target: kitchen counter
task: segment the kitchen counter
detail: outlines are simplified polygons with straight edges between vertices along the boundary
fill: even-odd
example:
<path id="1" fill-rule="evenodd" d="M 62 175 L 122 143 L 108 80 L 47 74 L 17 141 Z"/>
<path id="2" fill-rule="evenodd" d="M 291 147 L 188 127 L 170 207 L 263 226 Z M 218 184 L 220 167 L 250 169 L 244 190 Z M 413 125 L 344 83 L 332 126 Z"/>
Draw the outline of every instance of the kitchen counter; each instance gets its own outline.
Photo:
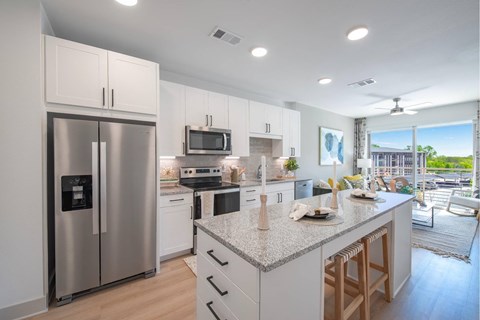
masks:
<path id="1" fill-rule="evenodd" d="M 328 194 L 267 206 L 270 222 L 270 229 L 262 231 L 257 229 L 259 208 L 246 210 L 195 221 L 198 231 L 197 271 L 199 275 L 197 279 L 197 320 L 211 319 L 213 313 L 219 318 L 253 319 L 257 320 L 324 319 L 325 261 L 337 252 L 382 226 L 388 227 L 391 271 L 389 280 L 394 299 L 411 275 L 411 242 L 412 196 L 394 193 L 379 193 L 380 200 L 376 201 L 351 198 L 349 190 L 339 192 L 337 214 L 344 222 L 336 225 L 326 225 L 327 222 L 305 218 L 295 222 L 288 217 L 292 204 L 298 202 L 316 207 L 329 205 L 332 194 Z M 371 247 L 370 254 L 371 261 L 381 265 L 383 258 L 381 245 L 377 242 Z M 355 262 L 351 262 L 347 271 L 351 276 L 355 277 Z"/>
<path id="2" fill-rule="evenodd" d="M 160 196 L 165 196 L 178 194 L 182 194 L 193 193 L 193 190 L 189 188 L 179 185 L 175 187 L 160 187 Z"/>
<path id="3" fill-rule="evenodd" d="M 344 223 L 334 226 L 320 226 L 306 222 L 306 218 L 296 221 L 288 217 L 293 202 L 267 206 L 270 222 L 270 231 L 261 231 L 257 229 L 259 208 L 252 209 L 195 221 L 195 225 L 257 268 L 264 272 L 268 272 L 321 246 L 355 229 L 402 204 L 411 200 L 412 196 L 394 193 L 386 193 L 380 192 L 380 198 L 386 201 L 377 201 L 354 199 L 350 197 L 350 190 L 338 192 L 338 200 L 339 204 L 338 215 L 344 219 Z M 294 201 L 317 207 L 329 205 L 330 195 L 323 195 Z"/>

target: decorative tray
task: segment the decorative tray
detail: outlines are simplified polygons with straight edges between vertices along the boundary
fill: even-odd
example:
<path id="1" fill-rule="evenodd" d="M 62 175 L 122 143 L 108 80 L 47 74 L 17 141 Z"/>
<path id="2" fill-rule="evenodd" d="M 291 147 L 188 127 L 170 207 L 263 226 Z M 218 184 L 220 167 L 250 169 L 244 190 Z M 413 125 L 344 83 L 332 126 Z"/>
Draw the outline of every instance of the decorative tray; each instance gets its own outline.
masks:
<path id="1" fill-rule="evenodd" d="M 358 196 L 351 194 L 351 198 L 352 197 L 356 199 L 360 199 L 367 200 L 375 201 L 379 199 L 379 197 L 378 196 L 374 198 L 368 197 L 367 197 L 364 195 Z"/>

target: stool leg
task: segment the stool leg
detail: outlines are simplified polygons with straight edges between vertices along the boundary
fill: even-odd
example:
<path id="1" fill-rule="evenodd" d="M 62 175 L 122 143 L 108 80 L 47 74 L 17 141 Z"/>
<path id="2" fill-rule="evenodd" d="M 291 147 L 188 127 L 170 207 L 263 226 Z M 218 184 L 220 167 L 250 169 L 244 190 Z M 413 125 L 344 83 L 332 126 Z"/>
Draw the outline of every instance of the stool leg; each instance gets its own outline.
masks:
<path id="1" fill-rule="evenodd" d="M 367 292 L 369 296 L 371 294 L 370 285 L 370 241 L 369 243 L 368 239 L 363 239 L 362 242 L 364 246 L 365 258 L 365 267 L 366 265 L 365 279 L 367 287 Z"/>
<path id="2" fill-rule="evenodd" d="M 366 282 L 366 274 L 369 268 L 365 265 L 365 259 L 366 253 L 363 249 L 357 256 L 358 258 L 357 263 L 357 267 L 359 286 L 359 291 L 362 296 L 363 294 L 363 301 L 360 306 L 360 320 L 368 320 L 370 315 L 369 300 L 368 286 Z"/>
<path id="3" fill-rule="evenodd" d="M 344 320 L 344 277 L 344 258 L 337 256 L 335 259 L 335 319 L 340 320 Z"/>
<path id="4" fill-rule="evenodd" d="M 388 276 L 384 283 L 385 291 L 385 298 L 387 302 L 391 302 L 392 301 L 392 297 L 390 283 L 390 272 L 389 253 L 388 234 L 384 234 L 382 237 L 382 245 L 383 251 L 382 249 L 383 261 L 383 267 L 384 271 Z"/>

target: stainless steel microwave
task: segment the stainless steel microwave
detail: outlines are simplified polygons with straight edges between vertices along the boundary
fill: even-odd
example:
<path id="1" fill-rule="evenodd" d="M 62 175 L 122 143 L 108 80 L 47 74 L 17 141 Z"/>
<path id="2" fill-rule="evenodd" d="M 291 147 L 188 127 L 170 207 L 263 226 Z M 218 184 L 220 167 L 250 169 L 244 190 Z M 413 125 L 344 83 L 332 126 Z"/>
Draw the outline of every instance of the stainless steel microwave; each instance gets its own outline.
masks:
<path id="1" fill-rule="evenodd" d="M 193 154 L 214 155 L 231 155 L 232 151 L 231 140 L 231 130 L 225 129 L 220 129 L 208 127 L 186 126 L 186 154 L 195 155 Z"/>

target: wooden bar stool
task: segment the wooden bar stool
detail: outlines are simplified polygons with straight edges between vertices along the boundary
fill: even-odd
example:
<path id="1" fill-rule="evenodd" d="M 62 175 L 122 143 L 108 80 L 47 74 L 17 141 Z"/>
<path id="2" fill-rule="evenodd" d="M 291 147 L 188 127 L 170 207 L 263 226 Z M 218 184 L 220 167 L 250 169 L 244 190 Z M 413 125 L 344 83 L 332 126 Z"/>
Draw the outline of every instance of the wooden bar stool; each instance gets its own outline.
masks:
<path id="1" fill-rule="evenodd" d="M 326 265 L 325 270 L 326 274 L 334 277 L 334 280 L 329 279 L 326 275 L 325 282 L 335 288 L 335 319 L 338 320 L 348 319 L 354 312 L 354 311 L 360 307 L 360 318 L 363 320 L 369 319 L 368 297 L 367 288 L 366 275 L 365 252 L 363 243 L 359 242 L 356 242 L 343 249 L 334 256 L 334 261 Z M 350 288 L 345 285 L 347 277 L 346 263 L 355 256 L 357 257 L 358 285 L 356 290 Z M 346 307 L 344 306 L 345 302 L 344 293 L 347 293 L 353 297 L 353 301 Z"/>
<path id="2" fill-rule="evenodd" d="M 368 296 L 371 296 L 383 283 L 385 290 L 385 300 L 390 303 L 392 299 L 390 284 L 390 269 L 389 258 L 388 231 L 387 227 L 382 227 L 365 236 L 361 239 L 365 252 L 365 262 L 367 267 L 366 276 L 366 282 L 368 284 Z M 372 243 L 381 238 L 382 240 L 382 251 L 383 267 L 375 263 L 370 261 L 370 248 Z M 371 280 L 370 279 L 370 268 L 380 271 L 383 274 L 370 285 Z"/>

